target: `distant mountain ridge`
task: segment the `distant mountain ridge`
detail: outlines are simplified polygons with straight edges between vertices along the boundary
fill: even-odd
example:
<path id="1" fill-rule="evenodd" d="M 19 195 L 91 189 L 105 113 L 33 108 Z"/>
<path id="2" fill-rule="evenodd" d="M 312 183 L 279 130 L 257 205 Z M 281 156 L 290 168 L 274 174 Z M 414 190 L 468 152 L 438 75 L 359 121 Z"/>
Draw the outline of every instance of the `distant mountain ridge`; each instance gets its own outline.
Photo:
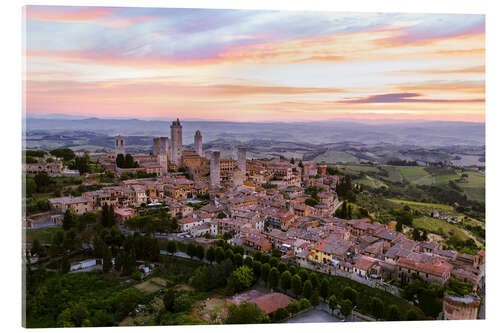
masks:
<path id="1" fill-rule="evenodd" d="M 449 122 L 409 122 L 405 123 L 371 124 L 343 121 L 297 123 L 253 123 L 214 121 L 183 121 L 180 116 L 183 127 L 183 141 L 187 144 L 192 143 L 195 131 L 199 129 L 202 133 L 204 142 L 213 141 L 219 139 L 229 139 L 243 142 L 247 142 L 254 139 L 306 143 L 316 145 L 349 142 L 353 144 L 359 143 L 372 145 L 381 143 L 403 145 L 413 145 L 426 148 L 445 147 L 454 145 L 483 146 L 485 142 L 485 123 Z M 90 117 L 74 119 L 52 117 L 44 118 L 40 116 L 27 116 L 25 120 L 26 133 L 40 130 L 53 132 L 66 131 L 87 131 L 110 136 L 119 134 L 127 136 L 170 136 L 170 121 L 166 120 L 113 119 Z"/>

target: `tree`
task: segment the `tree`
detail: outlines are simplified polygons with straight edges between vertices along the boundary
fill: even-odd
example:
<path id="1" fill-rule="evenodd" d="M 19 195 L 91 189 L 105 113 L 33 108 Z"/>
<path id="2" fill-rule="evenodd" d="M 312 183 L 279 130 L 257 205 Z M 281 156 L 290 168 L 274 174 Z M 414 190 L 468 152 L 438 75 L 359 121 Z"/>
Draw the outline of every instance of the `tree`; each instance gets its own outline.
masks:
<path id="1" fill-rule="evenodd" d="M 414 321 L 419 320 L 419 319 L 418 315 L 416 311 L 412 309 L 409 309 L 406 315 L 406 321 Z"/>
<path id="2" fill-rule="evenodd" d="M 37 184 L 33 178 L 26 178 L 28 177 L 24 178 L 24 182 L 25 186 L 26 196 L 30 196 L 35 193 L 36 193 L 37 189 Z"/>
<path id="3" fill-rule="evenodd" d="M 75 154 L 71 149 L 67 148 L 58 148 L 60 149 L 55 149 L 50 151 L 50 154 L 57 157 L 62 158 L 63 158 L 63 160 L 67 162 L 75 158 Z"/>
<path id="4" fill-rule="evenodd" d="M 109 247 L 106 247 L 103 258 L 103 272 L 107 273 L 108 272 L 112 269 L 112 258 L 111 251 Z"/>
<path id="5" fill-rule="evenodd" d="M 262 323 L 265 318 L 264 312 L 257 307 L 250 303 L 244 302 L 238 306 L 232 305 L 229 307 L 228 314 L 226 321 L 227 324 L 255 324 Z"/>
<path id="6" fill-rule="evenodd" d="M 71 208 L 67 208 L 63 218 L 62 224 L 64 230 L 68 230 L 74 227 L 75 227 L 76 223 L 74 214 Z"/>
<path id="7" fill-rule="evenodd" d="M 282 262 L 280 262 L 277 267 L 280 273 L 282 273 L 287 270 L 288 267 L 286 263 Z"/>
<path id="8" fill-rule="evenodd" d="M 273 248 L 271 252 L 272 257 L 279 258 L 281 257 L 281 254 L 278 248 Z"/>
<path id="9" fill-rule="evenodd" d="M 167 250 L 170 254 L 174 254 L 177 250 L 177 242 L 175 240 L 171 240 L 167 242 Z"/>
<path id="10" fill-rule="evenodd" d="M 41 171 L 43 172 L 39 172 L 34 176 L 34 180 L 36 184 L 38 191 L 42 192 L 50 183 L 50 179 L 48 175 L 45 171 Z"/>
<path id="11" fill-rule="evenodd" d="M 298 273 L 302 281 L 304 282 L 309 279 L 309 276 L 308 271 L 302 268 L 301 268 Z"/>
<path id="12" fill-rule="evenodd" d="M 190 242 L 187 247 L 186 252 L 191 258 L 195 256 L 196 254 L 196 244 L 194 242 Z"/>
<path id="13" fill-rule="evenodd" d="M 331 295 L 328 299 L 328 305 L 332 312 L 336 309 L 337 305 L 337 300 L 335 296 L 336 295 Z"/>
<path id="14" fill-rule="evenodd" d="M 173 312 L 177 313 L 182 312 L 187 312 L 191 311 L 192 303 L 192 302 L 189 296 L 185 294 L 181 294 L 175 298 L 173 306 Z"/>
<path id="15" fill-rule="evenodd" d="M 391 321 L 397 321 L 401 320 L 400 312 L 397 306 L 393 304 L 390 304 L 387 311 L 388 312 L 387 317 L 388 320 Z"/>
<path id="16" fill-rule="evenodd" d="M 215 259 L 217 263 L 222 263 L 220 262 L 224 261 L 225 257 L 224 249 L 222 247 L 218 246 L 215 250 Z"/>
<path id="17" fill-rule="evenodd" d="M 252 267 L 254 272 L 254 275 L 256 279 L 259 279 L 261 275 L 261 267 L 262 265 L 260 261 L 254 259 Z"/>
<path id="18" fill-rule="evenodd" d="M 310 280 L 306 280 L 303 285 L 303 289 L 302 294 L 305 298 L 309 299 L 311 297 L 312 293 L 312 284 Z"/>
<path id="19" fill-rule="evenodd" d="M 243 258 L 241 254 L 240 253 L 236 253 L 233 257 L 233 264 L 237 267 L 241 266 L 243 263 Z"/>
<path id="20" fill-rule="evenodd" d="M 345 299 L 349 299 L 353 305 L 356 305 L 357 303 L 358 292 L 350 287 L 345 287 L 342 292 L 342 297 Z"/>
<path id="21" fill-rule="evenodd" d="M 30 250 L 31 255 L 36 255 L 36 254 L 40 256 L 43 252 L 43 249 L 38 238 L 35 238 L 32 243 L 31 252 Z"/>
<path id="22" fill-rule="evenodd" d="M 243 261 L 243 265 L 246 265 L 248 267 L 253 267 L 253 261 L 252 257 L 248 256 L 247 255 Z"/>
<path id="23" fill-rule="evenodd" d="M 269 263 L 271 267 L 277 267 L 279 262 L 279 259 L 275 257 L 271 257 L 269 260 Z"/>
<path id="24" fill-rule="evenodd" d="M 320 285 L 320 296 L 325 300 L 328 298 L 329 294 L 329 287 L 328 282 L 326 278 L 323 278 Z"/>
<path id="25" fill-rule="evenodd" d="M 311 307 L 311 305 L 310 301 L 306 298 L 302 298 L 300 301 L 301 310 L 303 310 L 307 309 Z"/>
<path id="26" fill-rule="evenodd" d="M 172 288 L 168 289 L 167 289 L 163 298 L 163 300 L 164 306 L 167 311 L 172 311 L 176 296 L 175 294 L 175 290 Z"/>
<path id="27" fill-rule="evenodd" d="M 281 274 L 280 281 L 280 285 L 283 290 L 286 291 L 291 288 L 291 280 L 292 276 L 290 272 L 287 270 Z"/>
<path id="28" fill-rule="evenodd" d="M 288 309 L 280 307 L 282 308 L 278 308 L 272 315 L 274 321 L 278 322 L 283 320 L 289 316 L 289 314 Z"/>
<path id="29" fill-rule="evenodd" d="M 118 154 L 116 158 L 116 166 L 120 168 L 124 168 L 125 164 L 125 159 L 123 155 L 124 154 Z"/>
<path id="30" fill-rule="evenodd" d="M 292 276 L 291 282 L 291 286 L 293 293 L 297 296 L 301 294 L 302 288 L 302 281 L 301 277 L 297 274 L 296 274 Z"/>
<path id="31" fill-rule="evenodd" d="M 274 266 L 271 270 L 270 269 L 268 281 L 269 279 L 269 287 L 271 288 L 275 288 L 279 285 L 278 284 L 280 278 L 280 274 L 277 268 L 275 267 Z"/>
<path id="32" fill-rule="evenodd" d="M 251 286 L 254 280 L 254 277 L 252 269 L 246 266 L 240 266 L 232 272 L 228 280 L 228 284 L 233 287 L 235 292 L 239 292 L 247 289 Z"/>
<path id="33" fill-rule="evenodd" d="M 371 300 L 370 309 L 371 307 L 371 313 L 378 319 L 383 317 L 384 313 L 384 305 L 381 299 L 377 297 L 373 297 Z"/>
<path id="34" fill-rule="evenodd" d="M 344 300 L 340 302 L 341 307 L 340 310 L 342 314 L 344 317 L 348 317 L 352 312 L 353 305 L 351 301 L 348 299 L 344 299 Z"/>
<path id="35" fill-rule="evenodd" d="M 211 264 L 214 260 L 215 262 L 215 247 L 213 246 L 209 246 L 209 248 L 207 250 L 206 257 L 207 259 Z"/>
<path id="36" fill-rule="evenodd" d="M 261 266 L 261 273 L 260 275 L 263 281 L 267 283 L 269 275 L 271 268 L 270 264 L 268 263 L 266 263 Z"/>
<path id="37" fill-rule="evenodd" d="M 64 255 L 61 261 L 60 265 L 60 269 L 61 273 L 68 273 L 70 270 L 70 264 L 69 259 L 67 255 Z"/>
<path id="38" fill-rule="evenodd" d="M 309 277 L 310 282 L 311 281 L 313 289 L 314 288 L 318 288 L 319 286 L 319 279 L 318 275 L 314 272 L 311 272 L 310 276 Z"/>
<path id="39" fill-rule="evenodd" d="M 314 289 L 312 292 L 310 299 L 312 306 L 316 306 L 319 305 L 320 302 L 319 297 L 319 293 L 318 289 Z"/>
<path id="40" fill-rule="evenodd" d="M 199 244 L 197 245 L 196 246 L 196 252 L 195 256 L 201 260 L 205 257 L 205 251 L 204 247 L 200 244 Z"/>

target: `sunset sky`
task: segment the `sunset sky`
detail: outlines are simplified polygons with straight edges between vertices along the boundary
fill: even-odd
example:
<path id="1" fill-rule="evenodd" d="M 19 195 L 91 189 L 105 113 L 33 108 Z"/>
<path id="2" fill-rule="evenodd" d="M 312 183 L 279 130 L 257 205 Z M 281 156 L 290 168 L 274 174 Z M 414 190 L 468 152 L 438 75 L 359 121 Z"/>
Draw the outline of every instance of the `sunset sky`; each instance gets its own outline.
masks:
<path id="1" fill-rule="evenodd" d="M 58 114 L 144 118 L 172 118 L 241 121 L 317 121 L 341 119 L 366 120 L 439 120 L 483 122 L 485 117 L 485 15 L 308 12 L 184 9 L 27 6 L 25 10 L 25 109 L 27 114 Z"/>

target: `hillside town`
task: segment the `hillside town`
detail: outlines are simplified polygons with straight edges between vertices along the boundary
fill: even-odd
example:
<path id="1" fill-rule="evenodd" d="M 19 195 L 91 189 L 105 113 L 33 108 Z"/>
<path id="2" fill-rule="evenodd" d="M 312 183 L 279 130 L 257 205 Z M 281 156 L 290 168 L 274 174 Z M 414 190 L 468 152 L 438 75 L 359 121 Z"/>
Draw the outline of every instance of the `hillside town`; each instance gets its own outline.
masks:
<path id="1" fill-rule="evenodd" d="M 236 147 L 234 158 L 222 158 L 219 150 L 204 151 L 202 134 L 199 130 L 194 133 L 194 150 L 183 149 L 182 123 L 178 119 L 172 122 L 170 137 L 153 138 L 151 155 L 127 155 L 126 137 L 119 135 L 115 137 L 115 151 L 100 157 L 91 156 L 90 160 L 101 165 L 105 171 L 114 174 L 116 184 L 85 192 L 79 196 L 63 195 L 48 199 L 51 222 L 60 226 L 67 211 L 80 215 L 101 210 L 105 207 L 112 207 L 122 232 L 132 232 L 126 221 L 138 216 L 138 211 L 145 208 L 166 207 L 172 217 L 177 218 L 178 228 L 175 232 L 157 232 L 155 236 L 197 243 L 206 246 L 223 238 L 233 246 L 242 246 L 245 250 L 279 254 L 280 259 L 311 270 L 334 276 L 342 276 L 374 288 L 380 289 L 400 297 L 400 286 L 409 284 L 415 279 L 444 286 L 454 279 L 471 286 L 471 294 L 464 297 L 449 295 L 444 298 L 442 319 L 474 319 L 478 317 L 480 291 L 484 289 L 485 250 L 473 255 L 449 249 L 434 241 L 417 241 L 398 231 L 391 225 L 381 223 L 369 216 L 357 219 L 336 217 L 336 211 L 345 208 L 345 200 L 340 200 L 337 190 L 341 186 L 353 186 L 341 175 L 331 174 L 327 166 L 310 161 L 248 159 L 245 146 Z M 76 171 L 64 169 L 62 161 L 56 158 L 50 163 L 41 162 L 23 165 L 27 177 L 43 171 L 51 177 L 72 174 Z M 36 227 L 36 221 L 26 220 L 26 227 Z"/>

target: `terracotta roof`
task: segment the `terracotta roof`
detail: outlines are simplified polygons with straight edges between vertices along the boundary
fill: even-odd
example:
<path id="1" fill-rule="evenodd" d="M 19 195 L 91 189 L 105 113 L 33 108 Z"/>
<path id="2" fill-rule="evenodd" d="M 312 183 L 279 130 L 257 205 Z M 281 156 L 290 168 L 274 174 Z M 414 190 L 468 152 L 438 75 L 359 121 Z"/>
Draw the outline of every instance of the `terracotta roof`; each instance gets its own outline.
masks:
<path id="1" fill-rule="evenodd" d="M 356 262 L 354 266 L 354 267 L 364 271 L 368 271 L 372 265 L 373 266 L 376 262 L 377 264 L 378 260 L 371 257 L 366 256 L 362 255 Z"/>
<path id="2" fill-rule="evenodd" d="M 413 270 L 431 274 L 433 275 L 442 277 L 446 273 L 452 271 L 453 267 L 452 265 L 443 260 L 437 261 L 434 263 L 422 263 L 424 262 L 416 263 L 413 259 L 401 258 L 397 262 L 398 266 L 405 268 L 413 269 Z"/>

